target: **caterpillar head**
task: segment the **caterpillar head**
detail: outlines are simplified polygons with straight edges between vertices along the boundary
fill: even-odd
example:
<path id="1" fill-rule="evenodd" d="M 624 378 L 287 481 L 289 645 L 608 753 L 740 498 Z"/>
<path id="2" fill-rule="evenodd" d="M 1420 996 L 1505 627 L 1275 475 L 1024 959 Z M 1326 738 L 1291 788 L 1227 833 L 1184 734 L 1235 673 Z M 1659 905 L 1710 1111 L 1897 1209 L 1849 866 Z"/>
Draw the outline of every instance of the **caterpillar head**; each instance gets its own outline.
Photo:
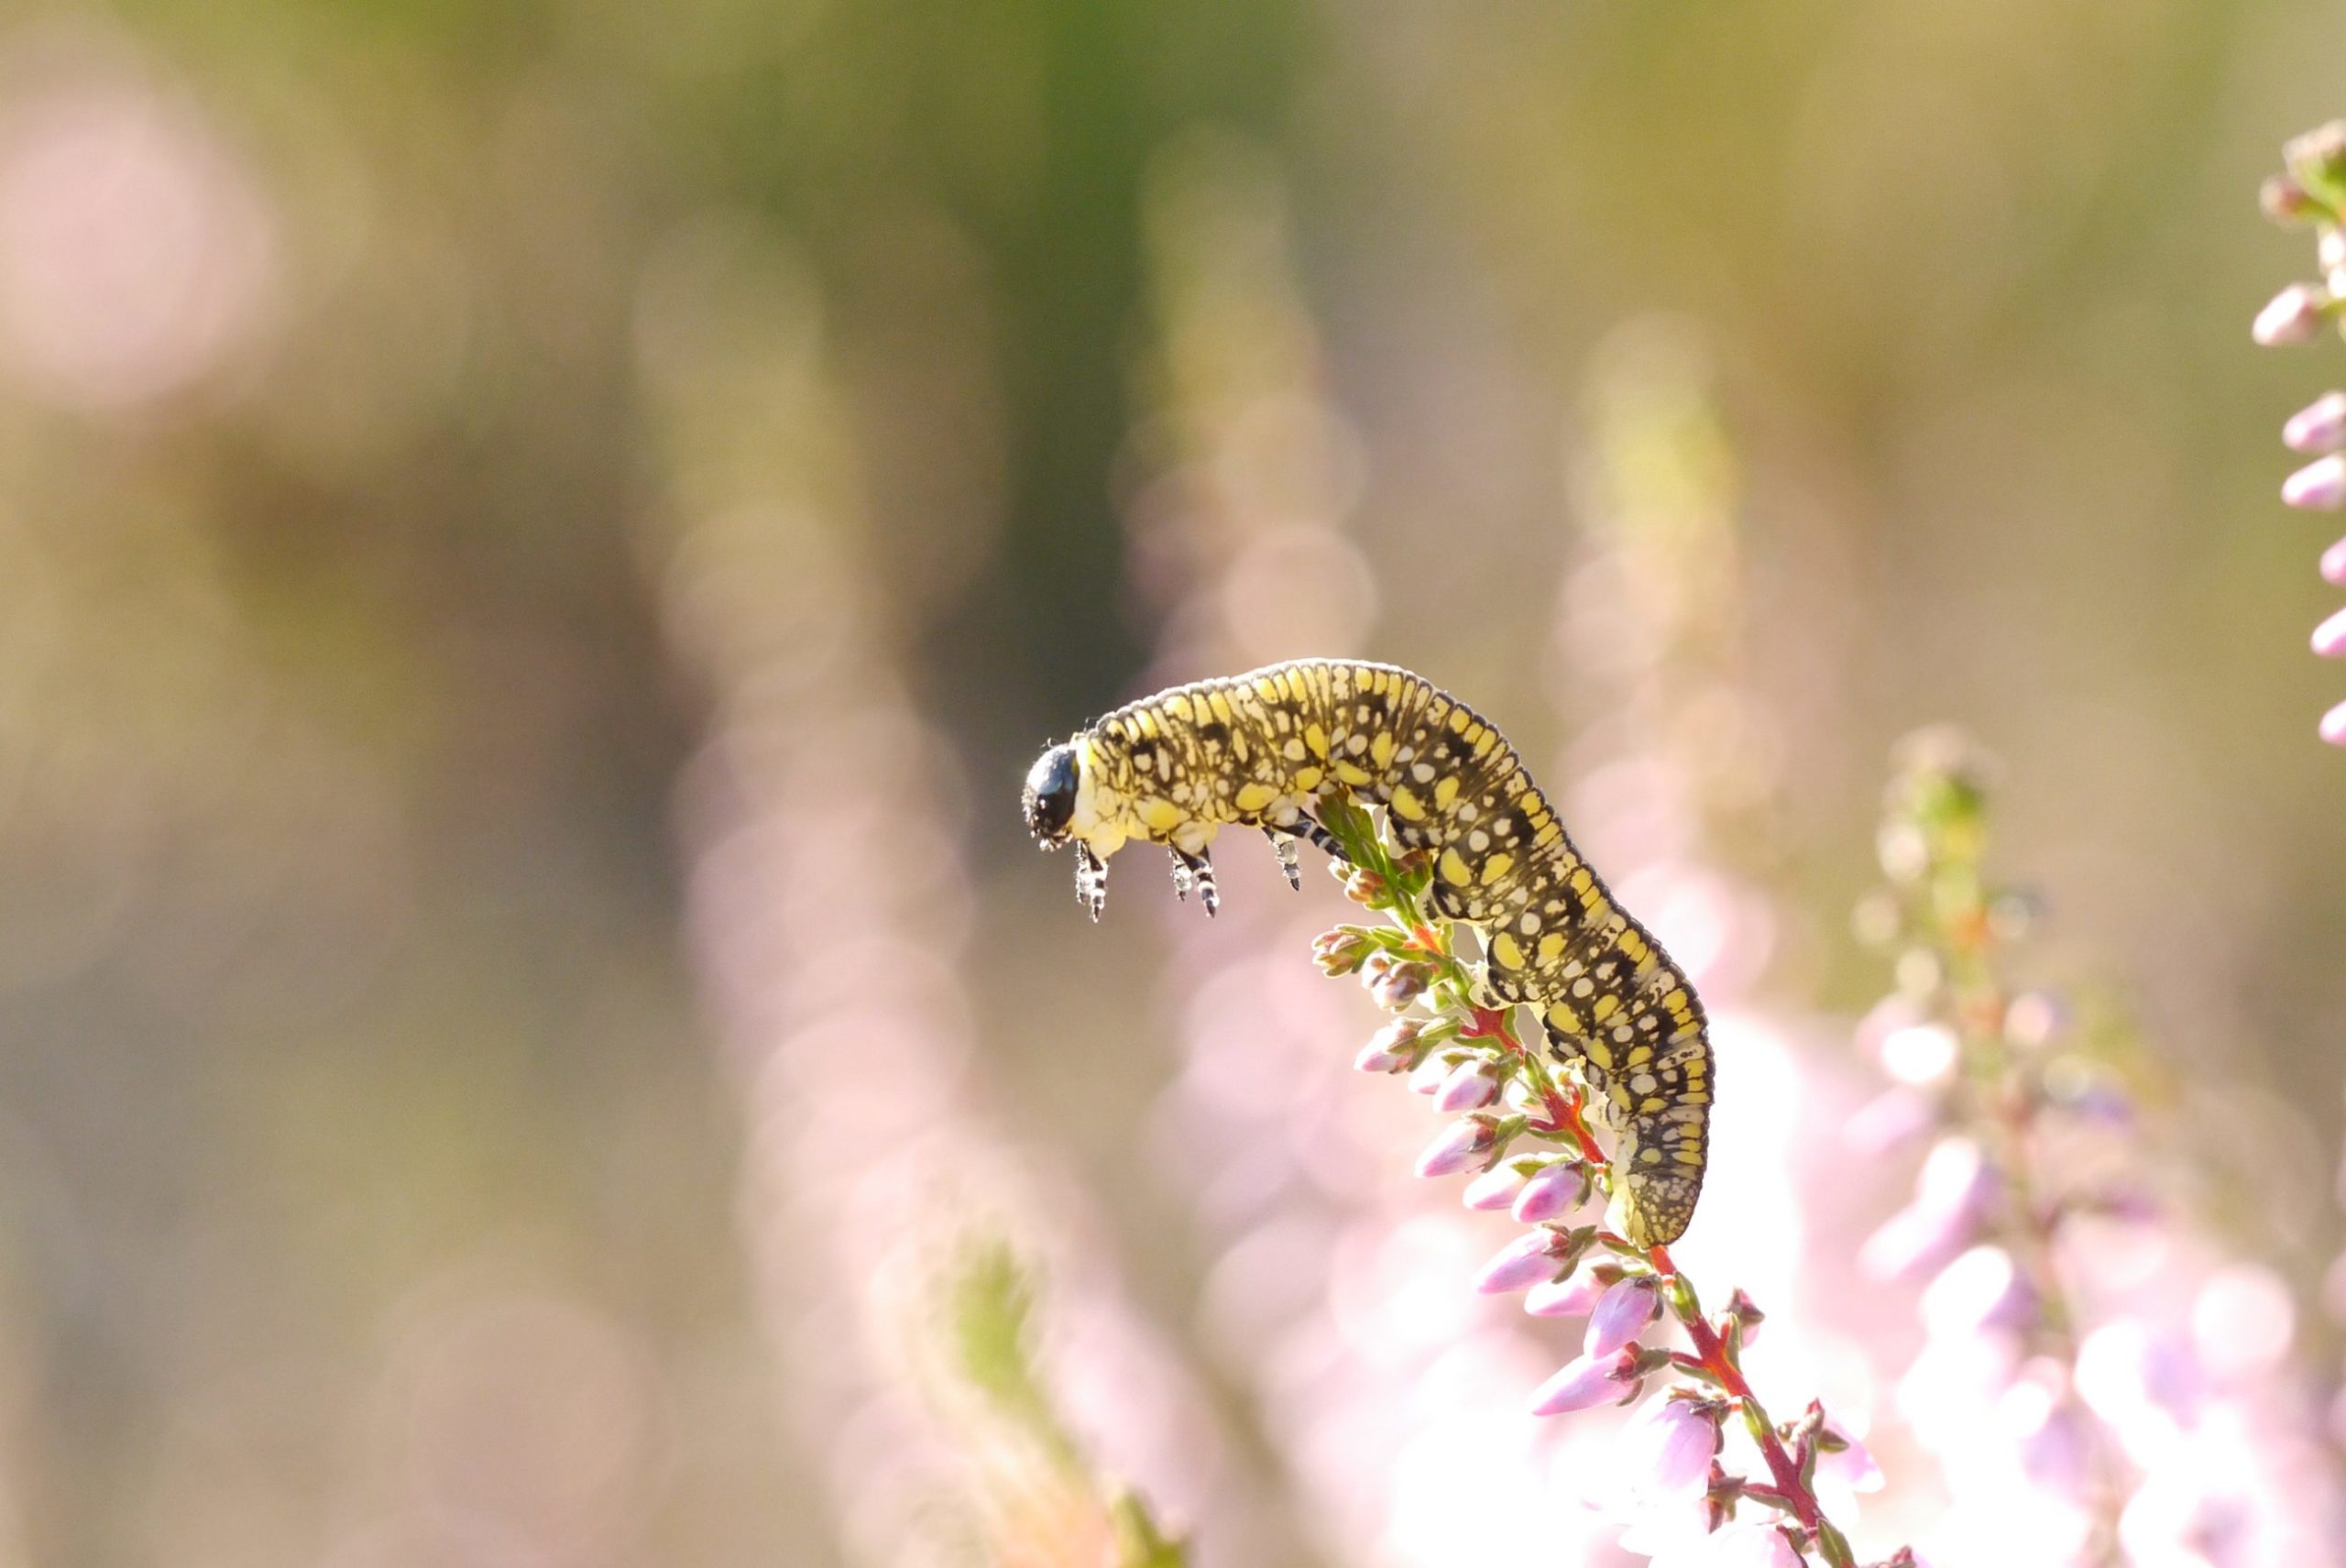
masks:
<path id="1" fill-rule="evenodd" d="M 1105 855 L 1113 852 L 1125 839 L 1124 832 L 1100 823 L 1089 749 L 1080 739 L 1047 749 L 1028 772 L 1022 796 L 1023 815 L 1031 833 L 1047 851 L 1072 842 L 1076 851 L 1077 897 L 1096 922 L 1104 905 L 1106 883 Z"/>
<path id="2" fill-rule="evenodd" d="M 1047 849 L 1055 849 L 1067 840 L 1075 815 L 1081 784 L 1081 770 L 1076 749 L 1071 743 L 1048 748 L 1029 771 L 1025 784 L 1022 802 L 1025 819 L 1032 834 Z"/>

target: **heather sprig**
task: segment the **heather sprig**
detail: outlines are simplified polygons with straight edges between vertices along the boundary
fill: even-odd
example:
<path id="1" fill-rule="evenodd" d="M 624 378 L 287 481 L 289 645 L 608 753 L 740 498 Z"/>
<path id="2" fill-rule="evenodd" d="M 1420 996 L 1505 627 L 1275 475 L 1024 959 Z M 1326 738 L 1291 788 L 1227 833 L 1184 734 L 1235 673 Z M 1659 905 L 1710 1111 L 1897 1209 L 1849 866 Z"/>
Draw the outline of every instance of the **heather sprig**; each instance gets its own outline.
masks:
<path id="1" fill-rule="evenodd" d="M 1718 1313 L 1709 1313 L 1664 1246 L 1639 1247 L 1601 1220 L 1573 1222 L 1590 1199 L 1614 1196 L 1612 1164 L 1584 1112 L 1584 1088 L 1564 1065 L 1524 1046 L 1510 1009 L 1479 1004 L 1474 966 L 1459 952 L 1456 928 L 1429 912 L 1430 868 L 1422 853 L 1396 854 L 1365 810 L 1338 800 L 1324 818 L 1348 862 L 1332 865 L 1353 900 L 1387 917 L 1382 925 L 1344 925 L 1318 938 L 1314 958 L 1329 975 L 1358 974 L 1382 1006 L 1404 1015 L 1382 1029 L 1355 1064 L 1366 1071 L 1408 1075 L 1454 1118 L 1419 1156 L 1420 1177 L 1478 1173 L 1464 1195 L 1469 1208 L 1506 1209 L 1531 1229 L 1491 1259 L 1474 1283 L 1485 1293 L 1528 1291 L 1527 1309 L 1538 1315 L 1589 1314 L 1583 1352 L 1532 1393 L 1532 1411 L 1546 1416 L 1634 1400 L 1653 1383 L 1661 1386 L 1624 1434 L 1635 1487 L 1651 1503 L 1700 1505 L 1710 1531 L 1727 1526 L 1755 1562 L 1812 1562 L 1853 1568 L 1852 1548 L 1820 1504 L 1814 1478 L 1821 1459 L 1849 1455 L 1853 1444 L 1829 1426 L 1817 1402 L 1791 1422 L 1775 1421 L 1754 1395 L 1741 1365 L 1745 1345 L 1763 1316 L 1739 1289 Z M 1731 1474 L 1721 1461 L 1723 1426 L 1738 1420 L 1767 1468 L 1764 1477 Z M 1679 1327 L 1684 1349 L 1647 1342 L 1653 1324 L 1665 1314 Z"/>
<path id="2" fill-rule="evenodd" d="M 964 1440 L 968 1523 L 985 1562 L 1001 1564 L 1103 1564 L 1105 1568 L 1182 1568 L 1188 1560 L 1185 1543 L 1166 1534 L 1139 1494 L 1100 1475 L 1060 1414 L 1037 1358 L 1034 1323 L 1036 1299 L 1032 1268 L 999 1236 L 973 1236 L 951 1255 L 937 1297 L 941 1309 L 933 1324 L 945 1386 L 939 1402 L 957 1414 Z"/>
<path id="3" fill-rule="evenodd" d="M 2252 334 L 2259 345 L 2276 346 L 2309 342 L 2332 324 L 2346 330 L 2346 121 L 2333 121 L 2290 141 L 2284 148 L 2285 170 L 2264 181 L 2260 201 L 2268 217 L 2287 227 L 2310 227 L 2315 233 L 2319 280 L 2292 282 L 2265 305 L 2253 321 Z M 2292 508 L 2333 511 L 2346 505 L 2346 393 L 2334 390 L 2322 395 L 2290 418 L 2282 428 L 2285 445 L 2313 459 L 2289 475 L 2282 485 L 2282 498 Z M 2320 657 L 2346 657 L 2346 610 L 2322 620 L 2312 635 L 2313 649 Z M 2319 569 L 2329 583 L 2346 587 L 2346 538 L 2323 552 Z M 2346 746 L 2346 702 L 2328 710 L 2318 727 L 2322 739 Z"/>

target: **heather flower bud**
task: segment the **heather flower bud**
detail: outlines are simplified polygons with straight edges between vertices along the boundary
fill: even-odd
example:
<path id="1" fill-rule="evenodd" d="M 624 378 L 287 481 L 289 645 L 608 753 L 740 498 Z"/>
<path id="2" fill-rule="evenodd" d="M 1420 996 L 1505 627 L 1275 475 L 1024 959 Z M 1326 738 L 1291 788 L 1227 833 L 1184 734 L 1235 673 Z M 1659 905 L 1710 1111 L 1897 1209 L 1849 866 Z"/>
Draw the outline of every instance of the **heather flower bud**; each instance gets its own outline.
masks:
<path id="1" fill-rule="evenodd" d="M 1315 964 L 1329 977 L 1339 977 L 1357 971 L 1372 955 L 1373 946 L 1366 933 L 1357 928 L 1340 927 L 1321 935 L 1313 943 L 1312 955 Z"/>
<path id="2" fill-rule="evenodd" d="M 2286 505 L 2304 510 L 2335 510 L 2346 502 L 2346 456 L 2333 455 L 2320 458 L 2295 471 L 2285 479 L 2280 492 Z"/>
<path id="3" fill-rule="evenodd" d="M 1375 906 L 1387 901 L 1390 894 L 1389 886 L 1381 873 L 1366 868 L 1354 868 L 1344 874 L 1344 889 L 1347 897 L 1365 905 Z"/>
<path id="4" fill-rule="evenodd" d="M 1494 1256 L 1476 1276 L 1474 1288 L 1481 1294 L 1506 1294 L 1555 1278 L 1561 1268 L 1569 1266 L 1563 1255 L 1570 1243 L 1561 1233 L 1541 1229 L 1518 1238 Z"/>
<path id="5" fill-rule="evenodd" d="M 2331 390 L 2291 416 L 2283 426 L 2283 443 L 2294 451 L 2309 455 L 2331 452 L 2346 444 L 2346 392 Z"/>
<path id="6" fill-rule="evenodd" d="M 1456 1121 L 1421 1152 L 1414 1167 L 1416 1176 L 1427 1179 L 1458 1173 L 1474 1166 L 1498 1144 L 1496 1121 L 1488 1117 L 1474 1116 Z"/>
<path id="7" fill-rule="evenodd" d="M 1581 1316 L 1590 1312 L 1617 1276 L 1602 1266 L 1578 1271 L 1564 1278 L 1531 1286 L 1523 1303 L 1525 1312 L 1535 1317 L 1562 1317 Z"/>
<path id="8" fill-rule="evenodd" d="M 1429 1054 L 1411 1072 L 1408 1081 L 1411 1091 L 1427 1095 L 1436 1094 L 1454 1069 L 1454 1064 L 1442 1056 Z"/>
<path id="9" fill-rule="evenodd" d="M 2323 210 L 2296 179 L 2285 174 L 2267 178 L 2260 186 L 2259 203 L 2265 215 L 2277 224 L 2295 225 L 2308 221 Z"/>
<path id="10" fill-rule="evenodd" d="M 2327 711 L 2319 722 L 2318 732 L 2324 741 L 2334 746 L 2346 747 L 2346 703 L 2342 703 Z"/>
<path id="11" fill-rule="evenodd" d="M 1438 1111 L 1448 1113 L 1482 1108 L 1498 1098 L 1499 1082 L 1489 1063 L 1478 1058 L 1471 1058 L 1457 1065 L 1445 1079 L 1435 1094 L 1434 1104 Z"/>
<path id="12" fill-rule="evenodd" d="M 2317 626 L 2311 637 L 2311 648 L 2318 655 L 2333 658 L 2346 656 L 2346 611 L 2341 611 L 2331 615 Z"/>
<path id="13" fill-rule="evenodd" d="M 2252 326 L 2252 338 L 2261 345 L 2276 346 L 2307 343 L 2319 334 L 2326 317 L 2327 300 L 2320 291 L 2311 284 L 2295 283 L 2281 291 L 2258 313 Z"/>
<path id="14" fill-rule="evenodd" d="M 1390 962 L 1368 981 L 1372 997 L 1380 1006 L 1396 1011 L 1409 1006 L 1427 992 L 1434 977 L 1432 967 L 1422 962 Z"/>
<path id="15" fill-rule="evenodd" d="M 1586 1328 L 1584 1343 L 1584 1353 L 1595 1357 L 1609 1354 L 1629 1343 L 1660 1314 L 1660 1299 L 1652 1280 L 1645 1276 L 1622 1278 L 1611 1287 L 1595 1307 Z"/>
<path id="16" fill-rule="evenodd" d="M 2284 147 L 2284 161 L 2291 176 L 2309 193 L 2328 196 L 2346 187 L 2346 121 L 2331 121 L 2289 140 Z"/>
<path id="17" fill-rule="evenodd" d="M 2319 561 L 2319 572 L 2323 578 L 2334 585 L 2346 586 L 2346 538 L 2341 538 L 2326 549 Z"/>
<path id="18" fill-rule="evenodd" d="M 1534 1391 L 1529 1408 L 1535 1416 L 1550 1416 L 1588 1409 L 1621 1398 L 1627 1385 L 1637 1376 L 1635 1355 L 1625 1350 L 1608 1357 L 1582 1356 L 1573 1360 Z"/>
<path id="19" fill-rule="evenodd" d="M 1418 1054 L 1417 1043 L 1425 1027 L 1423 1020 L 1401 1019 L 1389 1023 L 1376 1032 L 1356 1058 L 1354 1065 L 1357 1070 L 1373 1073 L 1393 1073 L 1409 1066 Z"/>
<path id="20" fill-rule="evenodd" d="M 1502 1162 L 1470 1182 L 1462 1193 L 1462 1203 L 1470 1210 L 1486 1212 L 1507 1210 L 1526 1181 L 1526 1175 L 1512 1163 Z"/>
<path id="21" fill-rule="evenodd" d="M 1579 1206 L 1590 1194 L 1590 1180 L 1584 1167 L 1578 1162 L 1567 1160 L 1551 1164 L 1533 1175 L 1516 1196 L 1512 1210 L 1513 1217 L 1523 1223 L 1539 1223 L 1562 1217 Z"/>
<path id="22" fill-rule="evenodd" d="M 1720 1439 L 1718 1413 L 1708 1402 L 1667 1394 L 1648 1408 L 1626 1434 L 1631 1475 L 1650 1496 L 1658 1498 L 1694 1497 L 1705 1486 Z"/>

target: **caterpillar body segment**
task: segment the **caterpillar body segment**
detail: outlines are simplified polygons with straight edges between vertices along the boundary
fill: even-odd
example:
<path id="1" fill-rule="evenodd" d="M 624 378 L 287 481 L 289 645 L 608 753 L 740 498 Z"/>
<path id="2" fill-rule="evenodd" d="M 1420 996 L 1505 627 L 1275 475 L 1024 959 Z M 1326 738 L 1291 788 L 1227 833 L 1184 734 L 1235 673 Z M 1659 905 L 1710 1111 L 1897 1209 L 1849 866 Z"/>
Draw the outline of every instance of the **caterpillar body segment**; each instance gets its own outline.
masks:
<path id="1" fill-rule="evenodd" d="M 1613 1130 L 1625 1229 L 1639 1245 L 1668 1244 L 1683 1234 L 1695 1206 L 1705 1165 L 1714 1063 L 1703 1011 L 1688 980 L 1583 860 L 1514 750 L 1486 719 L 1419 675 L 1391 665 L 1308 659 L 1175 688 L 1119 709 L 1041 758 L 1027 777 L 1024 806 L 1029 827 L 1046 848 L 1074 845 L 1079 898 L 1096 919 L 1105 898 L 1106 859 L 1130 841 L 1165 845 L 1173 854 L 1177 894 L 1196 890 L 1210 915 L 1219 904 L 1207 851 L 1223 826 L 1254 826 L 1268 833 L 1293 885 L 1295 837 L 1336 850 L 1317 815 L 1337 795 L 1385 808 L 1387 829 L 1404 850 L 1424 851 L 1432 868 L 1430 901 L 1443 918 L 1474 926 L 1484 938 L 1486 1000 L 1536 1010 L 1552 1052 L 1578 1064 L 1601 1120 Z"/>

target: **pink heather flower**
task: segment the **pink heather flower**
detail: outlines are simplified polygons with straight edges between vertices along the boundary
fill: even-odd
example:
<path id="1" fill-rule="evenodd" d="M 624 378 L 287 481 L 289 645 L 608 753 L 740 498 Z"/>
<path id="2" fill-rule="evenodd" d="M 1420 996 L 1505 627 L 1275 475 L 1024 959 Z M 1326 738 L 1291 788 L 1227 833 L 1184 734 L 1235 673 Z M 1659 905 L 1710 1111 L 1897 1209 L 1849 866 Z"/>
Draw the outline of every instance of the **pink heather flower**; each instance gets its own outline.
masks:
<path id="1" fill-rule="evenodd" d="M 1996 1179 L 1978 1146 L 1966 1137 L 1949 1135 L 1935 1145 L 1918 1174 L 1916 1196 L 1912 1203 L 1892 1216 L 1861 1245 L 1859 1266 L 1869 1276 L 1881 1280 L 1909 1277 L 1944 1262 L 1968 1244 L 1979 1219 L 1994 1195 Z"/>
<path id="2" fill-rule="evenodd" d="M 1642 1277 L 1622 1277 L 1607 1290 L 1593 1310 L 1584 1335 L 1584 1353 L 1589 1356 L 1604 1356 L 1629 1343 L 1660 1312 L 1660 1300 L 1651 1280 Z"/>
<path id="3" fill-rule="evenodd" d="M 1632 1482 L 1650 1502 L 1660 1503 L 1698 1494 L 1707 1483 L 1712 1461 L 1720 1444 L 1719 1424 L 1692 1401 L 1665 1394 L 1641 1410 L 1624 1431 L 1625 1457 Z"/>
<path id="4" fill-rule="evenodd" d="M 1505 1294 L 1553 1279 L 1561 1267 L 1556 1251 L 1562 1238 L 1553 1232 L 1542 1228 L 1518 1238 L 1492 1257 L 1474 1280 L 1476 1292 L 1485 1294 Z"/>
<path id="5" fill-rule="evenodd" d="M 1467 1117 L 1454 1123 L 1422 1150 L 1414 1167 L 1416 1176 L 1426 1179 L 1459 1173 L 1474 1165 L 1495 1142 L 1495 1135 L 1489 1123 Z"/>
<path id="6" fill-rule="evenodd" d="M 2324 579 L 2335 585 L 2346 586 L 2346 538 L 2341 538 L 2328 548 L 2320 558 L 2319 570 Z"/>
<path id="7" fill-rule="evenodd" d="M 1499 1081 L 1485 1060 L 1473 1058 L 1462 1063 L 1446 1077 L 1435 1094 L 1433 1106 L 1442 1113 L 1452 1113 L 1481 1108 L 1496 1099 L 1499 1091 Z"/>
<path id="8" fill-rule="evenodd" d="M 2346 610 L 2341 610 L 2322 621 L 2314 630 L 2311 640 L 2312 651 L 2320 656 L 2333 658 L 2346 656 Z"/>
<path id="9" fill-rule="evenodd" d="M 1949 1265 L 1923 1291 L 1919 1306 L 1925 1328 L 1935 1338 L 1953 1338 L 1983 1329 L 2013 1327 L 2025 1321 L 2034 1305 L 2033 1291 L 2007 1252 L 1995 1245 L 1973 1246 Z"/>
<path id="10" fill-rule="evenodd" d="M 1938 1114 L 1932 1098 L 1902 1083 L 1884 1090 L 1850 1115 L 1842 1129 L 1842 1142 L 1854 1152 L 1873 1157 L 1889 1153 L 1930 1129 Z"/>
<path id="11" fill-rule="evenodd" d="M 1865 1444 L 1828 1423 L 1826 1428 L 1844 1446 L 1833 1452 L 1818 1453 L 1817 1463 L 1819 1473 L 1833 1476 L 1853 1492 L 1868 1493 L 1880 1490 L 1885 1484 L 1884 1475 Z"/>
<path id="12" fill-rule="evenodd" d="M 1500 1163 L 1470 1182 L 1462 1193 L 1462 1201 L 1467 1209 L 1484 1212 L 1498 1211 L 1509 1208 L 1517 1193 L 1526 1184 L 1526 1176 L 1511 1163 Z"/>
<path id="13" fill-rule="evenodd" d="M 2283 443 L 2296 452 L 2310 455 L 2332 452 L 2346 444 L 2346 391 L 2331 390 L 2290 417 L 2284 425 Z"/>
<path id="14" fill-rule="evenodd" d="M 1625 1350 L 1608 1357 L 1578 1356 L 1534 1390 L 1529 1409 L 1536 1416 L 1551 1416 L 1584 1409 L 1619 1398 L 1625 1384 L 1635 1377 L 1635 1354 Z"/>
<path id="15" fill-rule="evenodd" d="M 1538 1223 L 1562 1217 L 1577 1206 L 1587 1193 L 1586 1177 L 1575 1164 L 1564 1160 L 1543 1168 L 1529 1179 L 1514 1199 L 1512 1216 L 1521 1223 Z"/>
<path id="16" fill-rule="evenodd" d="M 1526 1313 L 1540 1317 L 1560 1317 L 1579 1316 L 1589 1313 L 1609 1288 L 1606 1280 L 1592 1270 L 1584 1269 L 1565 1278 L 1532 1286 L 1523 1303 Z"/>
<path id="17" fill-rule="evenodd" d="M 2318 459 L 2289 475 L 2283 483 L 2281 496 L 2286 505 L 2306 510 L 2334 510 L 2346 503 L 2346 456 L 2334 455 Z"/>
<path id="18" fill-rule="evenodd" d="M 1397 1072 L 1408 1065 L 1406 1058 L 1382 1047 L 1373 1038 L 1357 1055 L 1353 1065 L 1356 1070 L 1366 1073 L 1386 1074 Z"/>
<path id="19" fill-rule="evenodd" d="M 2329 710 L 2319 722 L 2319 734 L 2323 740 L 2334 746 L 2346 747 L 2346 703 L 2342 703 Z"/>
<path id="20" fill-rule="evenodd" d="M 1435 1055 L 1430 1055 L 1410 1074 L 1408 1082 L 1412 1091 L 1428 1095 L 1438 1092 L 1453 1069 L 1453 1064 Z"/>
<path id="21" fill-rule="evenodd" d="M 2309 342 L 2319 331 L 2324 319 L 2326 300 L 2319 291 L 2308 283 L 2293 283 L 2279 292 L 2258 313 L 2252 326 L 2252 337 L 2260 345 L 2274 346 Z"/>

